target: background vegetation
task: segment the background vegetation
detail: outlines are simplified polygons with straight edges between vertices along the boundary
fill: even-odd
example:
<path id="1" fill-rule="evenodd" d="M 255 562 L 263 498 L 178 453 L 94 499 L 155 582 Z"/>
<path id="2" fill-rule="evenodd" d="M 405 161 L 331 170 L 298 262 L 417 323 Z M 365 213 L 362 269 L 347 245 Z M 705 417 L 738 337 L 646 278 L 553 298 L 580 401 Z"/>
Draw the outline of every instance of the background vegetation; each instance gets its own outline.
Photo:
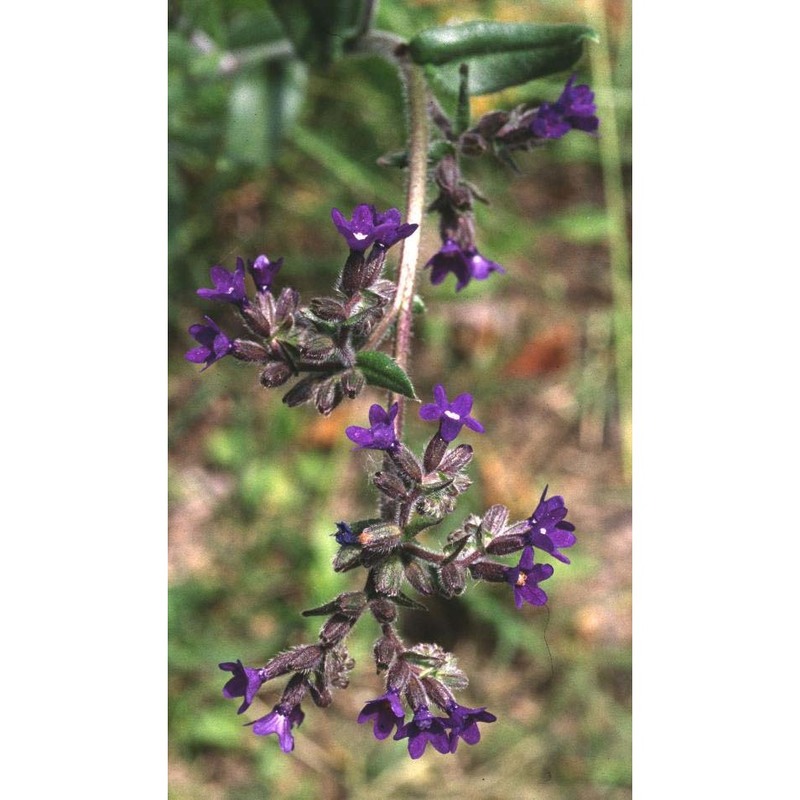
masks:
<path id="1" fill-rule="evenodd" d="M 548 581 L 549 608 L 517 611 L 503 587 L 480 585 L 451 603 L 428 603 L 431 612 L 404 615 L 408 640 L 437 641 L 457 654 L 472 682 L 463 699 L 498 714 L 478 746 L 411 762 L 402 743 L 378 742 L 354 721 L 363 702 L 383 691 L 369 658 L 375 631 L 366 620 L 350 640 L 357 663 L 350 685 L 325 712 L 310 706 L 291 756 L 242 727 L 234 702 L 223 700 L 218 662 L 238 658 L 260 664 L 280 649 L 315 637 L 318 623 L 298 613 L 353 587 L 352 577 L 331 572 L 334 522 L 370 514 L 375 499 L 365 481 L 364 454 L 353 454 L 342 430 L 349 424 L 363 424 L 369 404 L 383 397 L 370 391 L 323 419 L 309 408 L 289 409 L 257 384 L 256 373 L 225 360 L 201 375 L 182 356 L 192 343 L 185 330 L 209 309 L 193 292 L 208 283 L 208 268 L 263 253 L 287 260 L 276 285 L 292 282 L 306 298 L 328 290 L 347 253 L 328 216 L 333 205 L 348 212 L 359 202 L 402 207 L 403 174 L 377 165 L 379 156 L 402 147 L 402 96 L 393 70 L 377 60 L 340 60 L 324 71 L 256 60 L 274 24 L 261 1 L 173 2 L 169 18 L 170 254 L 170 796 L 176 800 L 283 798 L 449 797 L 579 799 L 631 797 L 629 358 L 630 9 L 626 2 L 455 2 L 381 0 L 377 25 L 407 37 L 432 24 L 474 18 L 553 22 L 587 22 L 602 31 L 602 43 L 589 48 L 578 74 L 596 88 L 602 138 L 573 135 L 518 160 L 519 176 L 499 164 L 467 163 L 466 172 L 492 203 L 477 209 L 479 249 L 509 271 L 454 295 L 451 280 L 438 287 L 420 283 L 429 313 L 418 318 L 411 371 L 421 397 L 445 374 L 448 392 L 473 391 L 487 434 L 468 439 L 476 447 L 472 489 L 461 498 L 453 522 L 501 501 L 520 517 L 529 515 L 545 484 L 565 498 L 579 538 L 571 563 Z M 473 102 L 473 114 L 559 93 L 562 81 L 542 81 Z M 220 77 L 216 50 L 250 53 L 254 66 Z M 267 688 L 245 718 L 253 719 L 269 710 L 281 687 Z M 423 236 L 423 258 L 438 247 L 434 219 Z M 425 430 L 410 420 L 411 443 L 424 441 Z"/>

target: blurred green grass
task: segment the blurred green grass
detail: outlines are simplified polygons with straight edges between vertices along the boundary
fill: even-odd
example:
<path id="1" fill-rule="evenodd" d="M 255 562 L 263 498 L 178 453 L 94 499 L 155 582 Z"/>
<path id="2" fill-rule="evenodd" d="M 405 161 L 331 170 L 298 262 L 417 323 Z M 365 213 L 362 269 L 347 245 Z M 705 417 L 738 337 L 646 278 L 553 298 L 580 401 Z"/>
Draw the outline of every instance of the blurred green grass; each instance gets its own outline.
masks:
<path id="1" fill-rule="evenodd" d="M 499 501 L 521 517 L 529 514 L 545 482 L 565 497 L 580 537 L 572 562 L 548 581 L 549 609 L 516 610 L 501 586 L 478 585 L 451 603 L 430 602 L 431 614 L 408 613 L 403 628 L 410 641 L 435 639 L 456 653 L 472 681 L 464 702 L 488 706 L 499 718 L 476 747 L 463 746 L 453 758 L 432 754 L 412 763 L 401 743 L 378 742 L 354 720 L 362 703 L 382 691 L 369 657 L 376 630 L 365 620 L 349 641 L 357 663 L 349 690 L 337 692 L 330 710 L 309 709 L 291 757 L 241 725 L 268 711 L 280 688 L 265 687 L 264 698 L 241 718 L 222 696 L 221 660 L 261 663 L 282 648 L 315 638 L 319 621 L 303 619 L 299 612 L 355 587 L 356 577 L 330 571 L 334 522 L 373 514 L 363 454 L 352 454 L 342 429 L 363 422 L 369 403 L 382 399 L 371 392 L 322 420 L 306 408 L 288 409 L 245 368 L 222 362 L 201 375 L 181 357 L 190 344 L 185 328 L 209 310 L 193 293 L 207 282 L 209 266 L 262 252 L 287 258 L 280 278 L 299 287 L 304 298 L 327 292 L 344 254 L 328 215 L 333 205 L 348 211 L 359 201 L 402 207 L 403 176 L 375 165 L 378 156 L 401 147 L 402 102 L 395 74 L 379 61 L 342 61 L 323 73 L 293 74 L 285 85 L 308 88 L 292 137 L 259 140 L 269 154 L 259 164 L 233 158 L 227 117 L 235 82 L 205 78 L 209 68 L 189 40 L 200 29 L 225 48 L 247 47 L 267 25 L 258 2 L 176 3 L 170 8 L 170 383 L 170 493 L 169 680 L 170 798 L 181 799 L 422 797 L 629 798 L 631 725 L 629 490 L 621 448 L 619 391 L 610 240 L 620 219 L 608 213 L 603 156 L 596 140 L 575 135 L 519 160 L 520 177 L 497 165 L 467 162 L 465 170 L 493 202 L 477 209 L 479 247 L 509 272 L 453 295 L 451 282 L 435 288 L 420 282 L 429 313 L 417 319 L 413 370 L 421 397 L 444 373 L 455 391 L 473 391 L 488 434 L 475 438 L 474 486 L 461 498 L 451 526 Z M 603 93 L 617 104 L 624 201 L 629 204 L 630 142 L 629 8 L 625 3 L 606 3 L 613 90 Z M 497 2 L 458 3 L 459 15 L 524 20 L 583 22 L 589 4 Z M 382 1 L 378 24 L 405 35 L 453 16 L 454 3 Z M 544 82 L 502 95 L 503 105 L 559 92 L 559 81 Z M 423 238 L 423 258 L 437 247 L 434 225 Z M 418 446 L 426 433 L 410 422 L 409 437 Z M 474 103 L 477 114 L 492 106 L 483 99 Z"/>

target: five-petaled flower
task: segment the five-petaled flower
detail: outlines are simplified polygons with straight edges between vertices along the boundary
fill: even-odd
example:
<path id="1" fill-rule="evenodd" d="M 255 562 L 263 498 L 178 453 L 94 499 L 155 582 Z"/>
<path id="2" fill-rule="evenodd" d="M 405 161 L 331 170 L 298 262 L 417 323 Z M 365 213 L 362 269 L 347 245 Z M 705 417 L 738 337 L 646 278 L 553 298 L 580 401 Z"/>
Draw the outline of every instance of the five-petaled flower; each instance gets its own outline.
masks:
<path id="1" fill-rule="evenodd" d="M 544 102 L 538 109 L 531 122 L 531 129 L 534 135 L 541 138 L 552 139 L 560 138 L 573 129 L 591 133 L 597 131 L 599 123 L 594 102 L 594 94 L 588 85 L 573 86 L 575 75 L 573 74 L 569 79 L 561 95 L 555 103 Z"/>
<path id="2" fill-rule="evenodd" d="M 529 546 L 524 548 L 519 564 L 515 567 L 505 569 L 505 579 L 513 587 L 515 604 L 517 608 L 521 608 L 524 602 L 537 606 L 545 605 L 547 601 L 547 594 L 537 585 L 552 576 L 554 570 L 551 564 L 534 564 L 533 548 Z"/>
<path id="3" fill-rule="evenodd" d="M 387 411 L 380 404 L 373 404 L 369 410 L 370 429 L 357 426 L 348 426 L 345 431 L 347 437 L 362 449 L 391 450 L 398 445 L 398 441 L 395 430 L 394 421 L 398 413 L 399 404 L 395 402 Z"/>
<path id="4" fill-rule="evenodd" d="M 248 303 L 245 292 L 245 267 L 243 258 L 237 258 L 236 268 L 232 273 L 223 267 L 218 265 L 210 268 L 210 275 L 214 285 L 213 289 L 201 288 L 196 291 L 198 295 L 206 299 L 235 304 L 241 308 Z"/>
<path id="5" fill-rule="evenodd" d="M 466 743 L 472 745 L 477 743 L 480 739 L 481 734 L 477 723 L 482 722 L 490 723 L 496 721 L 496 716 L 486 711 L 485 707 L 475 708 L 463 707 L 454 701 L 446 707 L 449 719 L 445 724 L 450 728 L 449 739 L 451 753 L 456 753 L 459 737 L 463 739 Z"/>
<path id="6" fill-rule="evenodd" d="M 276 733 L 281 750 L 286 753 L 291 752 L 294 748 L 294 738 L 291 732 L 292 728 L 301 724 L 305 716 L 299 704 L 289 709 L 279 704 L 267 715 L 249 724 L 253 726 L 254 733 L 261 736 Z"/>
<path id="7" fill-rule="evenodd" d="M 390 690 L 381 696 L 366 703 L 357 719 L 358 723 L 362 724 L 374 718 L 373 733 L 376 739 L 381 740 L 385 739 L 391 734 L 394 727 L 400 728 L 404 723 L 405 712 L 397 691 Z"/>
<path id="8" fill-rule="evenodd" d="M 185 355 L 186 360 L 195 363 L 206 363 L 202 371 L 206 369 L 212 364 L 232 352 L 233 344 L 210 317 L 204 316 L 208 324 L 197 324 L 190 326 L 189 333 L 201 346 L 188 351 Z"/>
<path id="9" fill-rule="evenodd" d="M 335 225 L 346 241 L 351 250 L 363 252 L 373 243 L 387 249 L 400 240 L 409 236 L 418 228 L 417 224 L 402 223 L 399 209 L 391 208 L 382 213 L 378 212 L 373 205 L 361 204 L 354 209 L 352 220 L 347 220 L 337 208 L 332 209 L 331 216 Z"/>
<path id="10" fill-rule="evenodd" d="M 222 692 L 224 697 L 231 699 L 242 696 L 244 699 L 237 713 L 241 714 L 250 706 L 256 694 L 264 683 L 263 670 L 243 666 L 241 661 L 237 659 L 237 661 L 220 663 L 219 668 L 224 671 L 231 671 L 233 675 L 224 686 Z"/>
<path id="11" fill-rule="evenodd" d="M 482 256 L 475 247 L 461 248 L 453 239 L 446 239 L 439 251 L 430 258 L 423 268 L 431 267 L 431 283 L 436 286 L 444 281 L 448 273 L 452 272 L 457 280 L 455 291 L 459 291 L 467 285 L 471 279 L 484 280 L 493 272 L 505 273 L 504 269 L 498 264 Z"/>
<path id="12" fill-rule="evenodd" d="M 568 548 L 575 544 L 576 538 L 573 532 L 576 526 L 565 520 L 567 513 L 563 498 L 558 495 L 545 499 L 548 487 L 546 486 L 539 503 L 529 519 L 531 527 L 526 539 L 529 544 L 546 552 L 563 563 L 570 564 L 570 559 L 560 552 L 558 548 Z"/>
<path id="13" fill-rule="evenodd" d="M 412 720 L 399 727 L 393 738 L 397 740 L 408 738 L 408 752 L 413 760 L 421 757 L 429 741 L 438 752 L 445 754 L 451 752 L 450 740 L 446 727 L 446 718 L 434 717 L 430 712 L 427 707 L 423 705 L 416 710 Z"/>
<path id="14" fill-rule="evenodd" d="M 275 261 L 270 261 L 266 255 L 263 254 L 258 256 L 252 264 L 248 268 L 258 291 L 264 293 L 270 291 L 273 280 L 283 264 L 284 259 L 280 258 Z"/>
<path id="15" fill-rule="evenodd" d="M 435 403 L 423 404 L 419 410 L 419 416 L 426 421 L 440 421 L 439 435 L 446 442 L 452 442 L 458 435 L 461 429 L 465 425 L 472 430 L 481 433 L 485 432 L 482 424 L 469 415 L 473 404 L 472 394 L 464 393 L 456 397 L 452 403 L 448 402 L 445 389 L 440 383 L 434 387 L 434 393 Z"/>

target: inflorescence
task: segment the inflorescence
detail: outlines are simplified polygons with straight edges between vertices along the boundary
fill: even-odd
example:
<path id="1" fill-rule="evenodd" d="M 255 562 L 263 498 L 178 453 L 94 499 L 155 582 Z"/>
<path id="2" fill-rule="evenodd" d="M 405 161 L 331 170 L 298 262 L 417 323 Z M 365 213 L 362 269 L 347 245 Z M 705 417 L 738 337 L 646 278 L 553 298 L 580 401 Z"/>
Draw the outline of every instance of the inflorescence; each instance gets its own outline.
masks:
<path id="1" fill-rule="evenodd" d="M 469 683 L 452 654 L 433 643 L 405 644 L 397 629 L 398 608 L 425 609 L 408 591 L 451 598 L 463 594 L 469 579 L 508 585 L 515 607 L 546 605 L 547 595 L 541 586 L 555 572 L 552 564 L 535 560 L 538 552 L 569 565 L 564 552 L 577 542 L 562 496 L 547 497 L 547 486 L 530 517 L 509 523 L 509 508 L 496 503 L 479 516 L 470 514 L 438 550 L 420 544 L 417 539 L 454 511 L 457 499 L 472 483 L 466 472 L 474 453 L 470 444 L 453 444 L 465 429 L 482 434 L 485 428 L 472 414 L 473 396 L 465 391 L 450 401 L 442 383 L 433 387 L 433 401 L 420 406 L 419 419 L 437 426 L 420 456 L 411 451 L 396 428 L 399 404 L 370 406 L 367 427 L 351 425 L 344 432 L 357 450 L 381 451 L 380 466 L 370 477 L 380 496 L 379 517 L 338 523 L 332 536 L 338 548 L 332 563 L 336 572 L 364 569 L 364 589 L 343 594 L 303 615 L 326 617 L 316 641 L 281 652 L 259 668 L 244 666 L 240 660 L 218 664 L 230 676 L 222 691 L 225 698 L 242 699 L 237 713 L 246 712 L 265 683 L 288 674 L 289 678 L 279 700 L 268 714 L 248 724 L 258 736 L 275 734 L 284 753 L 294 750 L 294 731 L 306 717 L 301 705 L 308 698 L 319 707 L 331 705 L 333 688 L 346 688 L 354 663 L 347 649 L 347 637 L 363 615 L 371 615 L 381 631 L 372 652 L 378 673 L 384 676 L 384 692 L 364 705 L 356 721 L 371 724 L 375 739 L 406 740 L 410 758 L 419 758 L 429 745 L 439 753 L 455 753 L 460 739 L 472 746 L 482 738 L 480 726 L 497 720 L 485 707 L 460 706 L 454 695 Z M 207 367 L 228 356 L 259 367 L 261 384 L 270 389 L 298 379 L 282 399 L 289 407 L 309 402 L 326 415 L 346 397 L 355 398 L 368 382 L 417 399 L 401 368 L 377 349 L 386 330 L 398 286 L 383 275 L 388 249 L 417 232 L 417 224 L 404 223 L 397 208 L 379 212 L 373 205 L 360 204 L 349 219 L 337 208 L 330 215 L 349 251 L 331 297 L 318 297 L 301 306 L 298 292 L 288 286 L 275 295 L 272 288 L 284 262 L 261 255 L 247 264 L 239 257 L 232 273 L 220 264 L 211 268 L 212 287 L 197 290 L 201 298 L 234 307 L 247 334 L 230 338 L 209 315 L 188 330 L 198 345 L 186 353 L 186 360 Z M 452 271 L 458 291 L 505 269 L 477 251 L 473 205 L 477 190 L 461 177 L 459 157 L 491 153 L 510 163 L 510 151 L 537 147 L 574 129 L 594 134 L 598 128 L 593 92 L 586 85 L 574 86 L 573 75 L 555 103 L 485 114 L 474 127 L 457 133 L 435 104 L 431 115 L 442 131 L 446 147 L 430 172 L 439 194 L 427 210 L 438 214 L 442 247 L 424 263 L 433 284 L 441 284 Z M 515 565 L 495 559 L 518 555 Z M 248 273 L 255 290 L 247 290 Z"/>

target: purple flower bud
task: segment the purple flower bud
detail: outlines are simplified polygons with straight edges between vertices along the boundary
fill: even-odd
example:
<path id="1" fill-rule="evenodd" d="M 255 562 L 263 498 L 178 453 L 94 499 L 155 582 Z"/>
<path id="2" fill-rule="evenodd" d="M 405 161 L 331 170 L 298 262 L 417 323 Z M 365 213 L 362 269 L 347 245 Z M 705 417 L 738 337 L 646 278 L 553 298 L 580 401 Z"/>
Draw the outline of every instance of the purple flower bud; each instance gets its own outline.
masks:
<path id="1" fill-rule="evenodd" d="M 369 410 L 370 429 L 357 426 L 348 426 L 345 431 L 347 437 L 358 445 L 358 449 L 372 449 L 388 451 L 398 446 L 398 440 L 395 432 L 394 423 L 399 408 L 398 403 L 394 403 L 388 410 L 384 410 L 379 404 L 373 404 Z"/>
<path id="2" fill-rule="evenodd" d="M 237 264 L 233 274 L 221 266 L 212 266 L 210 272 L 211 279 L 214 284 L 214 289 L 201 288 L 196 291 L 198 295 L 206 299 L 236 304 L 241 308 L 248 303 L 245 294 L 245 270 L 243 258 L 237 258 Z"/>
<path id="3" fill-rule="evenodd" d="M 597 131 L 599 123 L 594 102 L 594 94 L 587 84 L 572 87 L 576 76 L 573 74 L 569 79 L 561 95 L 555 103 L 542 103 L 531 121 L 530 128 L 535 136 L 547 139 L 558 139 L 573 129 L 591 133 Z"/>
<path id="4" fill-rule="evenodd" d="M 445 389 L 441 384 L 437 384 L 434 388 L 435 403 L 422 405 L 419 411 L 419 416 L 426 421 L 440 421 L 439 434 L 445 442 L 452 442 L 458 435 L 463 425 L 481 434 L 485 431 L 483 425 L 469 415 L 473 404 L 472 394 L 464 393 L 456 397 L 452 403 L 448 402 Z"/>
<path id="5" fill-rule="evenodd" d="M 331 213 L 333 222 L 346 241 L 351 250 L 362 252 L 373 244 L 377 244 L 387 249 L 398 241 L 411 235 L 418 228 L 417 224 L 401 224 L 401 215 L 397 209 L 392 208 L 383 213 L 379 213 L 372 205 L 360 204 L 354 210 L 352 220 L 348 221 L 338 209 L 334 208 Z"/>
<path id="6" fill-rule="evenodd" d="M 386 739 L 392 732 L 395 725 L 399 728 L 403 724 L 405 712 L 397 691 L 391 690 L 383 695 L 366 703 L 357 719 L 358 723 L 362 724 L 374 718 L 373 733 L 376 739 L 381 740 Z"/>
<path id="7" fill-rule="evenodd" d="M 229 699 L 240 697 L 244 699 L 237 713 L 241 714 L 249 707 L 258 691 L 266 680 L 263 674 L 263 670 L 244 667 L 241 660 L 234 662 L 219 663 L 220 670 L 232 672 L 233 676 L 225 685 L 222 690 L 223 696 Z"/>
<path id="8" fill-rule="evenodd" d="M 205 370 L 212 364 L 232 352 L 233 344 L 210 317 L 205 316 L 208 325 L 198 324 L 192 325 L 189 329 L 189 333 L 201 346 L 188 351 L 185 355 L 186 360 L 195 363 L 201 363 L 205 362 L 206 366 L 201 371 Z"/>
<path id="9" fill-rule="evenodd" d="M 451 752 L 451 748 L 449 736 L 445 726 L 447 719 L 433 716 L 425 705 L 417 708 L 411 721 L 399 727 L 394 737 L 395 741 L 408 738 L 408 752 L 412 759 L 416 759 L 422 756 L 429 741 L 438 752 L 445 754 Z"/>
<path id="10" fill-rule="evenodd" d="M 516 607 L 521 608 L 524 602 L 538 607 L 547 603 L 547 594 L 537 585 L 553 575 L 554 569 L 550 564 L 534 564 L 533 547 L 526 547 L 523 552 L 518 566 L 513 568 L 505 568 L 505 579 L 514 589 L 514 598 Z"/>
<path id="11" fill-rule="evenodd" d="M 271 262 L 267 256 L 262 254 L 257 257 L 253 263 L 249 265 L 249 271 L 255 283 L 257 290 L 262 293 L 269 292 L 276 275 L 283 265 L 284 258 Z"/>
<path id="12" fill-rule="evenodd" d="M 292 728 L 301 724 L 305 715 L 299 704 L 288 710 L 280 703 L 267 715 L 251 723 L 255 734 L 262 736 L 274 733 L 278 736 L 279 744 L 282 751 L 286 753 L 291 752 L 294 748 L 294 738 L 291 732 Z"/>
<path id="13" fill-rule="evenodd" d="M 563 563 L 570 564 L 570 559 L 559 551 L 560 547 L 567 548 L 573 546 L 577 540 L 573 533 L 575 526 L 566 520 L 567 510 L 562 497 L 558 495 L 545 499 L 548 487 L 546 486 L 537 507 L 529 519 L 530 529 L 526 536 L 527 543 L 546 552 Z"/>

